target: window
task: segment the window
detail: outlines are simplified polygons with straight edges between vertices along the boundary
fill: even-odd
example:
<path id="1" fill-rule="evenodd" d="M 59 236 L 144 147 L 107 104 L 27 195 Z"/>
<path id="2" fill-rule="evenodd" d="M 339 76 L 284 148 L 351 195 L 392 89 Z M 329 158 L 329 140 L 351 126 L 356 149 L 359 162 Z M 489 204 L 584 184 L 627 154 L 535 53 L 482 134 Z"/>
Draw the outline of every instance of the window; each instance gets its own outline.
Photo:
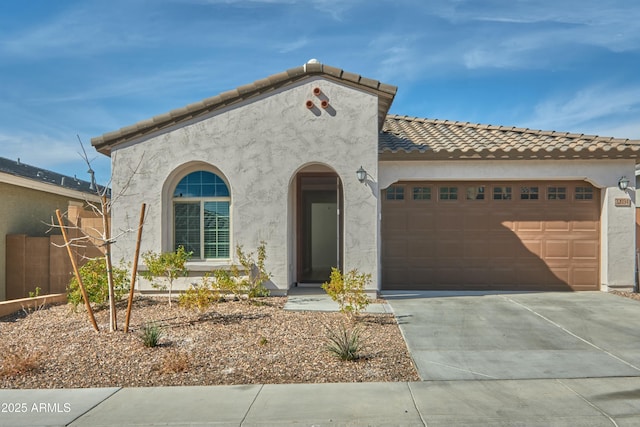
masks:
<path id="1" fill-rule="evenodd" d="M 539 198 L 539 187 L 523 186 L 522 188 L 521 186 L 520 196 L 521 200 L 538 200 Z"/>
<path id="2" fill-rule="evenodd" d="M 565 200 L 566 198 L 566 187 L 548 187 L 547 192 L 547 196 L 548 200 Z"/>
<path id="3" fill-rule="evenodd" d="M 575 200 L 592 200 L 593 198 L 593 188 L 591 187 L 576 187 L 575 190 Z"/>
<path id="4" fill-rule="evenodd" d="M 493 200 L 511 200 L 511 195 L 512 191 L 511 187 L 503 186 L 505 187 L 494 187 L 493 190 Z"/>
<path id="5" fill-rule="evenodd" d="M 386 191 L 386 199 L 389 200 L 404 200 L 404 186 L 392 185 Z"/>
<path id="6" fill-rule="evenodd" d="M 226 183 L 216 174 L 205 171 L 198 171 L 189 174 L 182 179 L 176 187 L 173 196 L 174 232 L 174 249 L 182 246 L 189 252 L 193 252 L 192 257 L 196 259 L 226 259 L 230 257 L 230 194 Z"/>
<path id="7" fill-rule="evenodd" d="M 414 187 L 413 190 L 413 200 L 431 200 L 431 188 L 429 187 Z"/>
<path id="8" fill-rule="evenodd" d="M 485 198 L 485 186 L 476 186 L 472 187 L 467 187 L 466 190 L 466 199 L 469 200 L 484 200 Z"/>
<path id="9" fill-rule="evenodd" d="M 440 187 L 439 192 L 439 196 L 440 200 L 457 200 L 458 198 L 458 188 L 456 187 Z"/>

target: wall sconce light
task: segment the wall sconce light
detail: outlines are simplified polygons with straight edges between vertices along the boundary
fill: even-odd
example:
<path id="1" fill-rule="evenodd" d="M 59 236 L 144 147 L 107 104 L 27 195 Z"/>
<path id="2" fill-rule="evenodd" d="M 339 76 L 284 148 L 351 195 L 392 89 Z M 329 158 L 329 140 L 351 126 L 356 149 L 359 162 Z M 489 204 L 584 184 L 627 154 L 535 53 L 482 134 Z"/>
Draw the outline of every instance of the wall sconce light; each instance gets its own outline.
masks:
<path id="1" fill-rule="evenodd" d="M 623 191 L 627 189 L 630 181 L 629 180 L 626 176 L 624 176 L 620 178 L 618 182 L 618 187 Z"/>
<path id="2" fill-rule="evenodd" d="M 366 179 L 367 175 L 366 169 L 365 171 L 361 165 L 360 168 L 356 171 L 356 175 L 358 180 L 360 183 L 364 183 Z"/>

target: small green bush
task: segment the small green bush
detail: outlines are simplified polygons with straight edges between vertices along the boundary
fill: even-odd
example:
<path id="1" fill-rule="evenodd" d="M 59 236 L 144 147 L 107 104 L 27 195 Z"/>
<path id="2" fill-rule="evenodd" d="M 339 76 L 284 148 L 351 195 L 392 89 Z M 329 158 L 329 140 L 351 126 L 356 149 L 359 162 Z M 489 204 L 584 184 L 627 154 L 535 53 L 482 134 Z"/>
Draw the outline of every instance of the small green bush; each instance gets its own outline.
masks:
<path id="1" fill-rule="evenodd" d="M 329 282 L 325 282 L 322 287 L 333 300 L 338 302 L 341 312 L 350 315 L 357 315 L 369 305 L 370 301 L 365 292 L 365 287 L 371 280 L 371 274 L 359 273 L 357 269 L 352 270 L 343 275 L 341 271 L 336 268 L 332 268 Z"/>
<path id="2" fill-rule="evenodd" d="M 192 252 L 186 252 L 183 246 L 179 246 L 175 252 L 156 253 L 152 251 L 145 252 L 142 257 L 147 269 L 146 271 L 141 271 L 141 275 L 146 279 L 151 281 L 151 285 L 155 288 L 165 290 L 168 286 L 169 296 L 169 305 L 171 307 L 173 282 L 179 277 L 187 276 L 188 272 L 186 263 L 192 255 Z M 164 283 L 154 281 L 158 278 L 163 278 Z"/>
<path id="3" fill-rule="evenodd" d="M 183 308 L 197 310 L 201 312 L 207 311 L 212 305 L 220 300 L 220 294 L 218 290 L 212 288 L 209 275 L 208 274 L 203 277 L 201 284 L 193 284 L 183 293 L 179 297 L 178 303 Z"/>
<path id="4" fill-rule="evenodd" d="M 257 256 L 252 252 L 247 254 L 239 244 L 236 248 L 236 254 L 239 261 L 240 265 L 232 264 L 229 270 L 223 269 L 218 269 L 213 272 L 213 282 L 211 286 L 216 291 L 222 296 L 232 295 L 236 299 L 242 299 L 243 295 L 249 301 L 257 297 L 265 297 L 270 295 L 270 291 L 266 288 L 265 283 L 270 280 L 271 276 L 266 270 L 265 264 L 266 258 L 266 245 L 263 241 L 257 249 Z"/>
<path id="5" fill-rule="evenodd" d="M 109 294 L 106 264 L 103 258 L 98 258 L 90 260 L 79 269 L 80 274 L 90 302 L 99 305 L 105 305 L 108 301 Z M 125 265 L 121 262 L 119 267 L 113 267 L 114 297 L 116 301 L 120 299 L 129 292 L 129 272 Z M 67 288 L 67 298 L 69 303 L 76 307 L 84 302 L 81 291 L 75 276 L 71 280 Z"/>
<path id="6" fill-rule="evenodd" d="M 240 282 L 241 291 L 246 294 L 249 299 L 256 297 L 265 297 L 271 294 L 264 284 L 270 280 L 271 276 L 266 270 L 265 264 L 266 260 L 266 244 L 263 240 L 257 248 L 256 259 L 253 252 L 247 254 L 243 250 L 242 246 L 236 246 L 236 254 L 246 276 L 242 278 L 240 272 L 236 266 L 232 266 L 232 273 Z"/>
<path id="7" fill-rule="evenodd" d="M 343 324 L 336 330 L 327 329 L 327 350 L 340 359 L 344 361 L 350 361 L 358 359 L 360 350 L 362 346 L 360 338 L 360 331 L 357 327 L 349 329 Z"/>
<path id="8" fill-rule="evenodd" d="M 239 299 L 241 294 L 242 294 L 240 281 L 237 279 L 240 274 L 237 266 L 233 265 L 230 271 L 223 269 L 218 269 L 213 272 L 214 279 L 212 284 L 212 288 L 216 289 L 221 296 L 225 297 L 232 294 L 235 299 Z"/>
<path id="9" fill-rule="evenodd" d="M 142 339 L 144 346 L 149 347 L 154 347 L 158 346 L 160 338 L 164 335 L 163 331 L 161 327 L 155 323 L 146 323 L 143 328 L 142 333 Z"/>

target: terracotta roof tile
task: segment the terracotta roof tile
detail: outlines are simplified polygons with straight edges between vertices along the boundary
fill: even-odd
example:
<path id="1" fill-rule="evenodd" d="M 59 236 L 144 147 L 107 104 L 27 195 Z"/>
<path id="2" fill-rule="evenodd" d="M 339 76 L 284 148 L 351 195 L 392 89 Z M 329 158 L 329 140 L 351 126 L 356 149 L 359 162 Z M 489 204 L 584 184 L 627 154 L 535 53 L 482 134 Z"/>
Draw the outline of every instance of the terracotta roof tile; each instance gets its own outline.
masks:
<path id="1" fill-rule="evenodd" d="M 563 132 L 533 130 L 524 128 L 478 124 L 471 123 L 393 115 L 387 115 L 379 139 L 379 150 L 381 159 L 461 159 L 476 158 L 481 159 L 504 158 L 510 159 L 587 158 L 640 158 L 640 140 L 618 139 L 614 138 Z"/>

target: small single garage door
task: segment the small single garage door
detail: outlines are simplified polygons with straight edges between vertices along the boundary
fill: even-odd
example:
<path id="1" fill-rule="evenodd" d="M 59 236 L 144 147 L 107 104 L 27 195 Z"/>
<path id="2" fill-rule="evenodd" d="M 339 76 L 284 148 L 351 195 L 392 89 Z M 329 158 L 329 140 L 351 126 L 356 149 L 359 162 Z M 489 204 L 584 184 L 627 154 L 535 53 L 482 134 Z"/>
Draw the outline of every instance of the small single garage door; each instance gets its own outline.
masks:
<path id="1" fill-rule="evenodd" d="M 598 189 L 583 181 L 556 182 L 542 181 L 538 182 L 400 182 L 389 187 L 382 193 L 382 289 L 467 290 L 599 290 L 600 193 Z"/>

